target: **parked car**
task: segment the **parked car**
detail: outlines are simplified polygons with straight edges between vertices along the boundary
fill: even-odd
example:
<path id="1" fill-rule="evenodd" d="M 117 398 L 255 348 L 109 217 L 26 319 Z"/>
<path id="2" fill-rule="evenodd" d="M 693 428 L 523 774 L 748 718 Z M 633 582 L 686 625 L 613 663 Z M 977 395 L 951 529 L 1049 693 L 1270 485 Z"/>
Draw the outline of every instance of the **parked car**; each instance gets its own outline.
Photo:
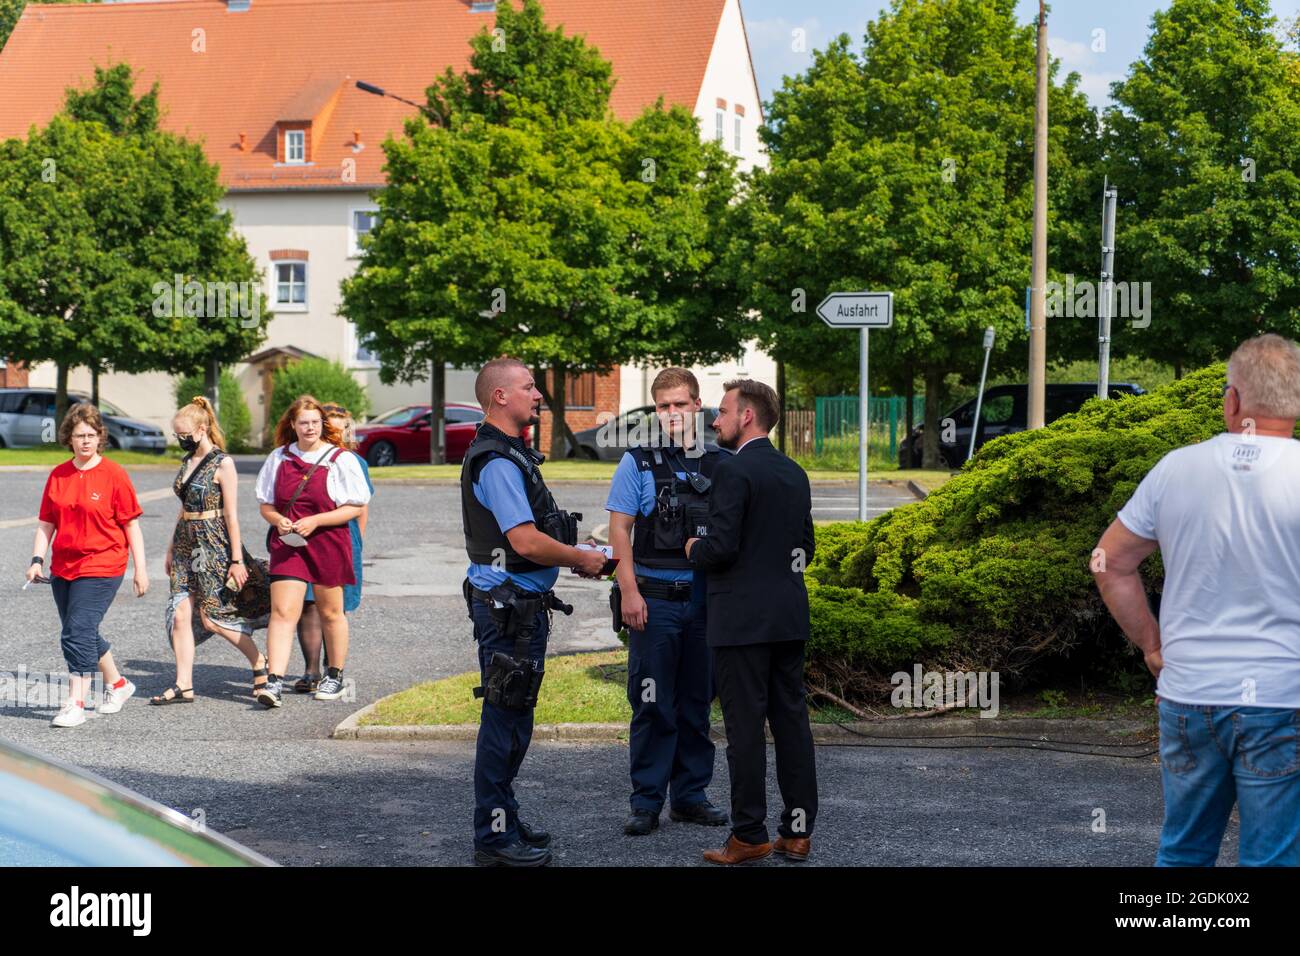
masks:
<path id="1" fill-rule="evenodd" d="M 567 457 L 593 460 L 618 461 L 631 446 L 647 440 L 653 429 L 657 429 L 654 406 L 643 406 L 627 412 L 604 424 L 574 433 L 578 448 L 567 447 Z M 705 407 L 701 410 L 703 415 L 703 442 L 717 444 L 717 435 L 713 425 L 718 413 L 718 408 Z"/>
<path id="2" fill-rule="evenodd" d="M 424 404 L 402 406 L 378 415 L 356 428 L 358 451 L 371 466 L 382 467 L 402 463 L 429 463 L 431 406 Z M 447 463 L 460 463 L 485 414 L 478 406 L 447 402 L 444 407 L 444 446 Z M 525 442 L 531 438 L 531 429 L 525 429 Z"/>
<path id="3" fill-rule="evenodd" d="M 206 827 L 203 817 L 190 818 L 102 777 L 10 742 L 0 741 L 0 866 L 85 866 L 108 867 L 141 866 L 275 866 L 275 862 Z"/>
<path id="4" fill-rule="evenodd" d="M 6 387 L 0 389 L 0 447 L 32 447 L 58 440 L 50 431 L 55 418 L 56 393 L 54 389 Z M 108 434 L 108 448 L 164 454 L 167 444 L 164 432 L 155 426 L 134 418 L 101 396 L 99 406 Z M 91 402 L 91 395 L 69 391 L 69 403 Z"/>
<path id="5" fill-rule="evenodd" d="M 975 444 L 976 450 L 992 438 L 1025 430 L 1028 423 L 1027 401 L 1029 388 L 1025 384 L 996 386 L 985 391 L 980 413 L 980 422 Z M 940 420 L 952 419 L 956 429 L 941 428 L 940 455 L 946 467 L 957 469 L 966 461 L 969 450 L 976 400 L 972 399 L 942 415 Z M 1050 423 L 1061 417 L 1078 411 L 1086 400 L 1096 396 L 1096 383 L 1068 383 L 1046 385 L 1044 423 Z M 902 468 L 921 468 L 923 444 L 923 426 L 917 426 L 899 445 L 899 463 Z M 1143 387 L 1130 383 L 1111 383 L 1109 389 L 1110 398 L 1145 394 Z M 951 435 L 953 441 L 943 441 Z"/>

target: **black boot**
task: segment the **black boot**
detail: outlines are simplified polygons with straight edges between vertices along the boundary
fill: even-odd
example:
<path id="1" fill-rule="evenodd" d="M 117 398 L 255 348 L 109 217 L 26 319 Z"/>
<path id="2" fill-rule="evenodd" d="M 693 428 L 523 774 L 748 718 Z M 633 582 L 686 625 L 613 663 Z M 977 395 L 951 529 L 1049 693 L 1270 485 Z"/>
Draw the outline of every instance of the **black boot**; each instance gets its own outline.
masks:
<path id="1" fill-rule="evenodd" d="M 532 847 L 541 848 L 549 847 L 551 843 L 551 836 L 549 832 L 539 827 L 534 827 L 519 819 L 516 825 L 522 842 Z"/>
<path id="2" fill-rule="evenodd" d="M 638 836 L 648 835 L 659 826 L 659 813 L 641 809 L 633 809 L 624 825 L 624 834 Z"/>
<path id="3" fill-rule="evenodd" d="M 476 847 L 474 857 L 476 865 L 483 866 L 531 867 L 545 866 L 552 861 L 551 850 L 529 846 L 521 841 L 501 847 L 487 848 Z"/>
<path id="4" fill-rule="evenodd" d="M 682 807 L 672 807 L 670 811 L 670 820 L 708 826 L 719 826 L 727 824 L 730 818 L 726 812 L 716 807 L 707 801 Z"/>

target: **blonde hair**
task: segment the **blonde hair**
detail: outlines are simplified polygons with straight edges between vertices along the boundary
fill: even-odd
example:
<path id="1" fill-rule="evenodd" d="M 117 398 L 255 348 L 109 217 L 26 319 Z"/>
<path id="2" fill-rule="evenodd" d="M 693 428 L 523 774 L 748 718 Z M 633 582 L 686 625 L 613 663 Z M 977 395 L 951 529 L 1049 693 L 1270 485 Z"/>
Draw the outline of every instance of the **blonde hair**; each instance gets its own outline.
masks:
<path id="1" fill-rule="evenodd" d="M 662 390 L 666 390 L 684 386 L 688 388 L 690 398 L 695 401 L 701 396 L 697 378 L 691 371 L 680 367 L 669 367 L 658 373 L 651 386 L 651 394 L 657 402 L 657 393 Z"/>
<path id="2" fill-rule="evenodd" d="M 174 418 L 178 420 L 182 419 L 189 423 L 191 427 L 201 426 L 205 428 L 211 441 L 215 447 L 222 451 L 226 450 L 225 437 L 219 426 L 214 410 L 208 399 L 202 396 L 194 396 L 190 403 L 178 410 Z"/>
<path id="3" fill-rule="evenodd" d="M 1300 350 L 1294 342 L 1279 335 L 1269 333 L 1245 341 L 1232 353 L 1227 365 L 1227 382 L 1239 393 L 1242 412 L 1282 419 L 1300 419 Z"/>

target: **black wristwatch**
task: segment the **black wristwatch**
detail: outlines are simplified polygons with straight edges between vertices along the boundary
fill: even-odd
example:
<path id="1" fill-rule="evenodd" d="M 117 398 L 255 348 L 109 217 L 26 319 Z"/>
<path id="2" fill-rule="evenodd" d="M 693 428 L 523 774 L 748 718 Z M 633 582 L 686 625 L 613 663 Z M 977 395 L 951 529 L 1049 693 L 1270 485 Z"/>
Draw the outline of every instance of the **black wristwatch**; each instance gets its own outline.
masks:
<path id="1" fill-rule="evenodd" d="M 228 563 L 232 565 L 239 564 L 243 564 L 242 559 L 231 559 Z"/>
<path id="2" fill-rule="evenodd" d="M 30 565 L 43 565 L 44 561 L 44 558 L 39 556 L 34 556 L 31 560 Z"/>

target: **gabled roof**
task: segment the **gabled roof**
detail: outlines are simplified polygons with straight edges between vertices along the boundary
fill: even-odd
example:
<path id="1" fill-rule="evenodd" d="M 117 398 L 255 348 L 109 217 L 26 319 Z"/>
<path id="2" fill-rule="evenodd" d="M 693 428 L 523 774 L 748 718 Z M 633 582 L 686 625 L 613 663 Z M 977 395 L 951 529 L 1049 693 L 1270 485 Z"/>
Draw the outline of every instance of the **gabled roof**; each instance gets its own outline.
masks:
<path id="1" fill-rule="evenodd" d="M 153 2 L 27 6 L 0 57 L 0 139 L 26 136 L 31 125 L 43 125 L 61 108 L 67 87 L 89 87 L 96 67 L 127 61 L 136 73 L 138 94 L 160 81 L 164 128 L 204 141 L 208 158 L 221 166 L 223 183 L 232 190 L 382 186 L 382 142 L 389 133 L 400 136 L 403 121 L 415 108 L 355 89 L 359 79 L 421 103 L 427 86 L 449 66 L 458 71 L 468 66 L 470 37 L 495 25 L 494 14 L 471 13 L 469 0 L 254 0 L 246 12 L 228 12 L 225 0 L 157 0 Z M 616 81 L 611 106 L 616 115 L 629 120 L 660 96 L 694 111 L 726 0 L 541 0 L 548 23 L 584 37 L 612 62 Z M 313 163 L 305 166 L 276 164 L 276 123 L 323 117 L 324 131 L 313 130 Z M 354 160 L 354 182 L 343 181 L 345 159 Z"/>

